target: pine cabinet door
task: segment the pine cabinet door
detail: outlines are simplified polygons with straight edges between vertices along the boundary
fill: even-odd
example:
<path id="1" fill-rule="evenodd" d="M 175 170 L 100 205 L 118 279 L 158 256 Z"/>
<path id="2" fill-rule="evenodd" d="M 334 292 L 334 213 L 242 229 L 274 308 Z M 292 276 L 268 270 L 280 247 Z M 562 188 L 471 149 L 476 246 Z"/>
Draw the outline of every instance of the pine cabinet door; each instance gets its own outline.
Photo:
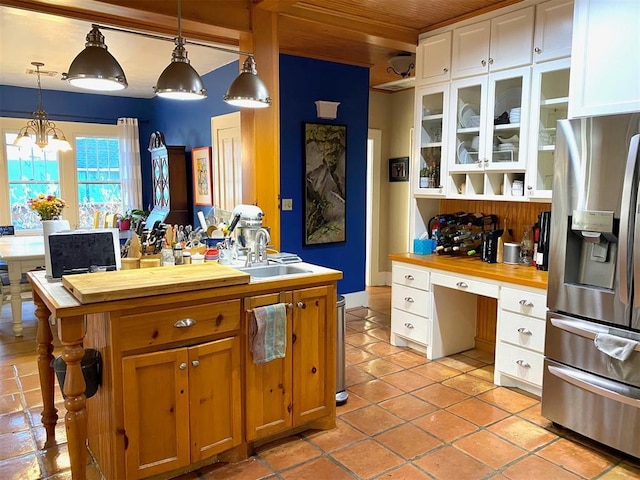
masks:
<path id="1" fill-rule="evenodd" d="M 191 463 L 196 462 L 239 445 L 241 441 L 241 419 L 240 342 L 239 337 L 232 337 L 192 347 L 188 349 L 191 444 Z"/>
<path id="2" fill-rule="evenodd" d="M 330 287 L 314 287 L 293 292 L 294 313 L 293 318 L 293 342 L 294 414 L 294 424 L 297 425 L 329 415 L 331 408 L 335 408 L 335 380 L 336 307 L 336 300 Z"/>
<path id="3" fill-rule="evenodd" d="M 185 348 L 126 357 L 122 360 L 123 372 L 123 404 L 126 441 L 125 458 L 127 477 L 132 479 L 145 477 L 177 469 L 190 464 L 189 443 L 189 408 L 188 387 L 189 379 L 187 351 Z"/>
<path id="4" fill-rule="evenodd" d="M 258 365 L 254 364 L 251 352 L 247 345 L 245 358 L 246 382 L 246 432 L 247 440 L 254 440 L 277 433 L 292 426 L 292 322 L 292 314 L 291 309 L 287 309 L 287 329 L 286 357 L 279 359 L 275 359 L 267 363 Z M 291 301 L 291 293 L 258 296 L 245 300 L 246 318 L 246 338 L 249 338 L 248 327 L 250 323 L 252 314 L 249 310 L 259 306 Z"/>

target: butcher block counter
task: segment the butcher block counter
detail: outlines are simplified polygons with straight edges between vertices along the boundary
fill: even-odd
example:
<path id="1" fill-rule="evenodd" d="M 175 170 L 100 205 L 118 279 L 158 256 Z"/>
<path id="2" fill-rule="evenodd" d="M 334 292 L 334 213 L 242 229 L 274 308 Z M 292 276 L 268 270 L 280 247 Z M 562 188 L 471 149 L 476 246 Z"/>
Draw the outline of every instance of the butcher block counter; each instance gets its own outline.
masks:
<path id="1" fill-rule="evenodd" d="M 53 337 L 48 317 L 56 317 L 57 333 L 63 347 L 61 354 L 67 366 L 64 386 L 67 439 L 73 479 L 86 479 L 87 447 L 106 479 L 126 479 L 175 476 L 217 461 L 237 461 L 248 456 L 255 444 L 311 428 L 329 429 L 335 427 L 336 285 L 342 272 L 300 262 L 306 273 L 255 280 L 246 273 L 214 263 L 201 264 L 73 275 L 56 282 L 48 281 L 44 271 L 29 272 L 38 322 L 37 342 L 38 366 L 44 405 L 42 419 L 47 435 L 46 446 L 54 446 L 58 413 L 54 406 Z M 249 332 L 257 308 L 275 304 L 283 313 L 285 356 L 260 364 L 253 363 Z M 86 353 L 99 353 L 100 386 L 92 397 L 85 397 L 85 378 L 90 379 L 99 362 L 83 361 Z"/>
<path id="2" fill-rule="evenodd" d="M 410 253 L 389 254 L 391 260 L 462 274 L 531 287 L 546 290 L 548 278 L 548 272 L 538 270 L 532 266 L 516 265 L 500 263 L 489 263 L 481 261 L 478 257 L 470 257 L 432 254 L 428 255 L 422 255 Z"/>

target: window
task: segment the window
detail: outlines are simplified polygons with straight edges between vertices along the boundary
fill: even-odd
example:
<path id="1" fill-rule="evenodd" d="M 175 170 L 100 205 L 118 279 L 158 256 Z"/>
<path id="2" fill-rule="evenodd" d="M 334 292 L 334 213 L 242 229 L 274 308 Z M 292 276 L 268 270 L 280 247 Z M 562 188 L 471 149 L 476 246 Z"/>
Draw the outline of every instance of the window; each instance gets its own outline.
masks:
<path id="1" fill-rule="evenodd" d="M 121 212 L 123 211 L 118 139 L 114 138 L 86 137 L 76 137 L 75 150 L 77 169 L 78 200 L 80 228 L 91 228 L 95 212 L 101 212 L 101 214 Z"/>
<path id="2" fill-rule="evenodd" d="M 59 171 L 59 162 L 57 152 L 44 151 L 38 147 L 30 148 L 19 148 L 12 145 L 18 133 L 6 133 L 5 136 L 10 214 L 10 223 L 18 230 L 41 229 L 39 215 L 28 207 L 28 200 L 41 193 L 60 196 Z"/>
<path id="3" fill-rule="evenodd" d="M 56 126 L 62 129 L 73 148 L 71 152 L 54 152 L 34 147 L 30 149 L 13 147 L 12 143 L 20 128 L 26 123 L 26 119 L 0 118 L 2 146 L 0 150 L 0 224 L 13 224 L 18 231 L 39 233 L 41 226 L 38 215 L 29 209 L 27 201 L 40 193 L 57 195 L 65 200 L 68 206 L 63 215 L 74 228 L 88 228 L 92 226 L 94 212 L 111 213 L 121 213 L 123 208 L 117 126 L 64 122 L 56 122 Z"/>

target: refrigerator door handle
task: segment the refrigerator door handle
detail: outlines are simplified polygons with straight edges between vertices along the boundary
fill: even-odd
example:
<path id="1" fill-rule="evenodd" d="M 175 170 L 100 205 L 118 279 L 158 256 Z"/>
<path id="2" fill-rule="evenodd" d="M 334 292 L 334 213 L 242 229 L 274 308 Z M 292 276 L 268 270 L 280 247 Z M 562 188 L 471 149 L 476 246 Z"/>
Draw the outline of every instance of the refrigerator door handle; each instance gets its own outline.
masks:
<path id="1" fill-rule="evenodd" d="M 552 326 L 572 334 L 577 335 L 590 340 L 595 340 L 596 334 L 606 334 L 616 336 L 611 333 L 609 328 L 603 325 L 593 323 L 589 323 L 572 320 L 567 320 L 559 318 L 550 317 L 549 319 Z M 640 343 L 634 349 L 634 351 L 640 351 Z"/>
<path id="2" fill-rule="evenodd" d="M 640 195 L 638 195 L 636 199 L 636 204 L 633 212 L 629 214 L 634 216 L 634 220 L 633 255 L 632 261 L 633 267 L 634 303 L 634 307 L 640 307 L 640 267 L 639 263 L 640 255 L 640 224 L 638 216 L 640 213 Z M 631 138 L 628 157 L 627 164 L 636 163 L 638 158 L 640 139 L 640 134 L 636 134 Z M 636 189 L 636 194 L 639 192 Z"/>
<path id="3" fill-rule="evenodd" d="M 549 365 L 548 368 L 549 373 L 583 390 L 599 395 L 617 402 L 625 404 L 636 408 L 640 408 L 640 399 L 620 393 L 605 387 L 609 385 L 613 387 L 614 383 L 605 379 L 598 379 L 593 375 L 564 367 L 560 367 Z M 628 394 L 637 393 L 637 389 L 633 389 L 625 386 Z M 591 378 L 604 385 L 598 385 L 590 382 Z"/>
<path id="4" fill-rule="evenodd" d="M 626 165 L 621 204 L 618 249 L 618 262 L 617 269 L 620 302 L 628 306 L 630 302 L 630 280 L 628 273 L 631 269 L 631 262 L 633 261 L 629 254 L 629 226 L 630 220 L 639 207 L 637 195 L 636 196 L 636 204 L 632 206 L 632 195 L 637 192 L 637 185 L 634 184 L 636 178 L 636 162 L 640 135 L 634 135 L 631 140 Z M 638 259 L 637 242 L 634 241 L 633 252 L 633 257 Z M 639 235 L 640 225 L 635 221 L 635 235 Z M 638 282 L 635 282 L 635 289 L 639 289 Z M 636 292 L 636 302 L 640 301 Z"/>

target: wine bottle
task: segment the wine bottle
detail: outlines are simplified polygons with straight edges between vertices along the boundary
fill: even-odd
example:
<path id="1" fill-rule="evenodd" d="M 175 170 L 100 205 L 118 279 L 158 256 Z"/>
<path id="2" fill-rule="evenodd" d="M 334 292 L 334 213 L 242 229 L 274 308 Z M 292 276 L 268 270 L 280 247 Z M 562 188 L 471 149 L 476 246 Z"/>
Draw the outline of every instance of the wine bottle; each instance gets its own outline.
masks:
<path id="1" fill-rule="evenodd" d="M 503 263 L 504 242 L 505 243 L 509 242 L 511 238 L 509 233 L 508 226 L 508 220 L 506 217 L 503 222 L 503 233 L 498 238 L 497 242 L 496 263 Z"/>

